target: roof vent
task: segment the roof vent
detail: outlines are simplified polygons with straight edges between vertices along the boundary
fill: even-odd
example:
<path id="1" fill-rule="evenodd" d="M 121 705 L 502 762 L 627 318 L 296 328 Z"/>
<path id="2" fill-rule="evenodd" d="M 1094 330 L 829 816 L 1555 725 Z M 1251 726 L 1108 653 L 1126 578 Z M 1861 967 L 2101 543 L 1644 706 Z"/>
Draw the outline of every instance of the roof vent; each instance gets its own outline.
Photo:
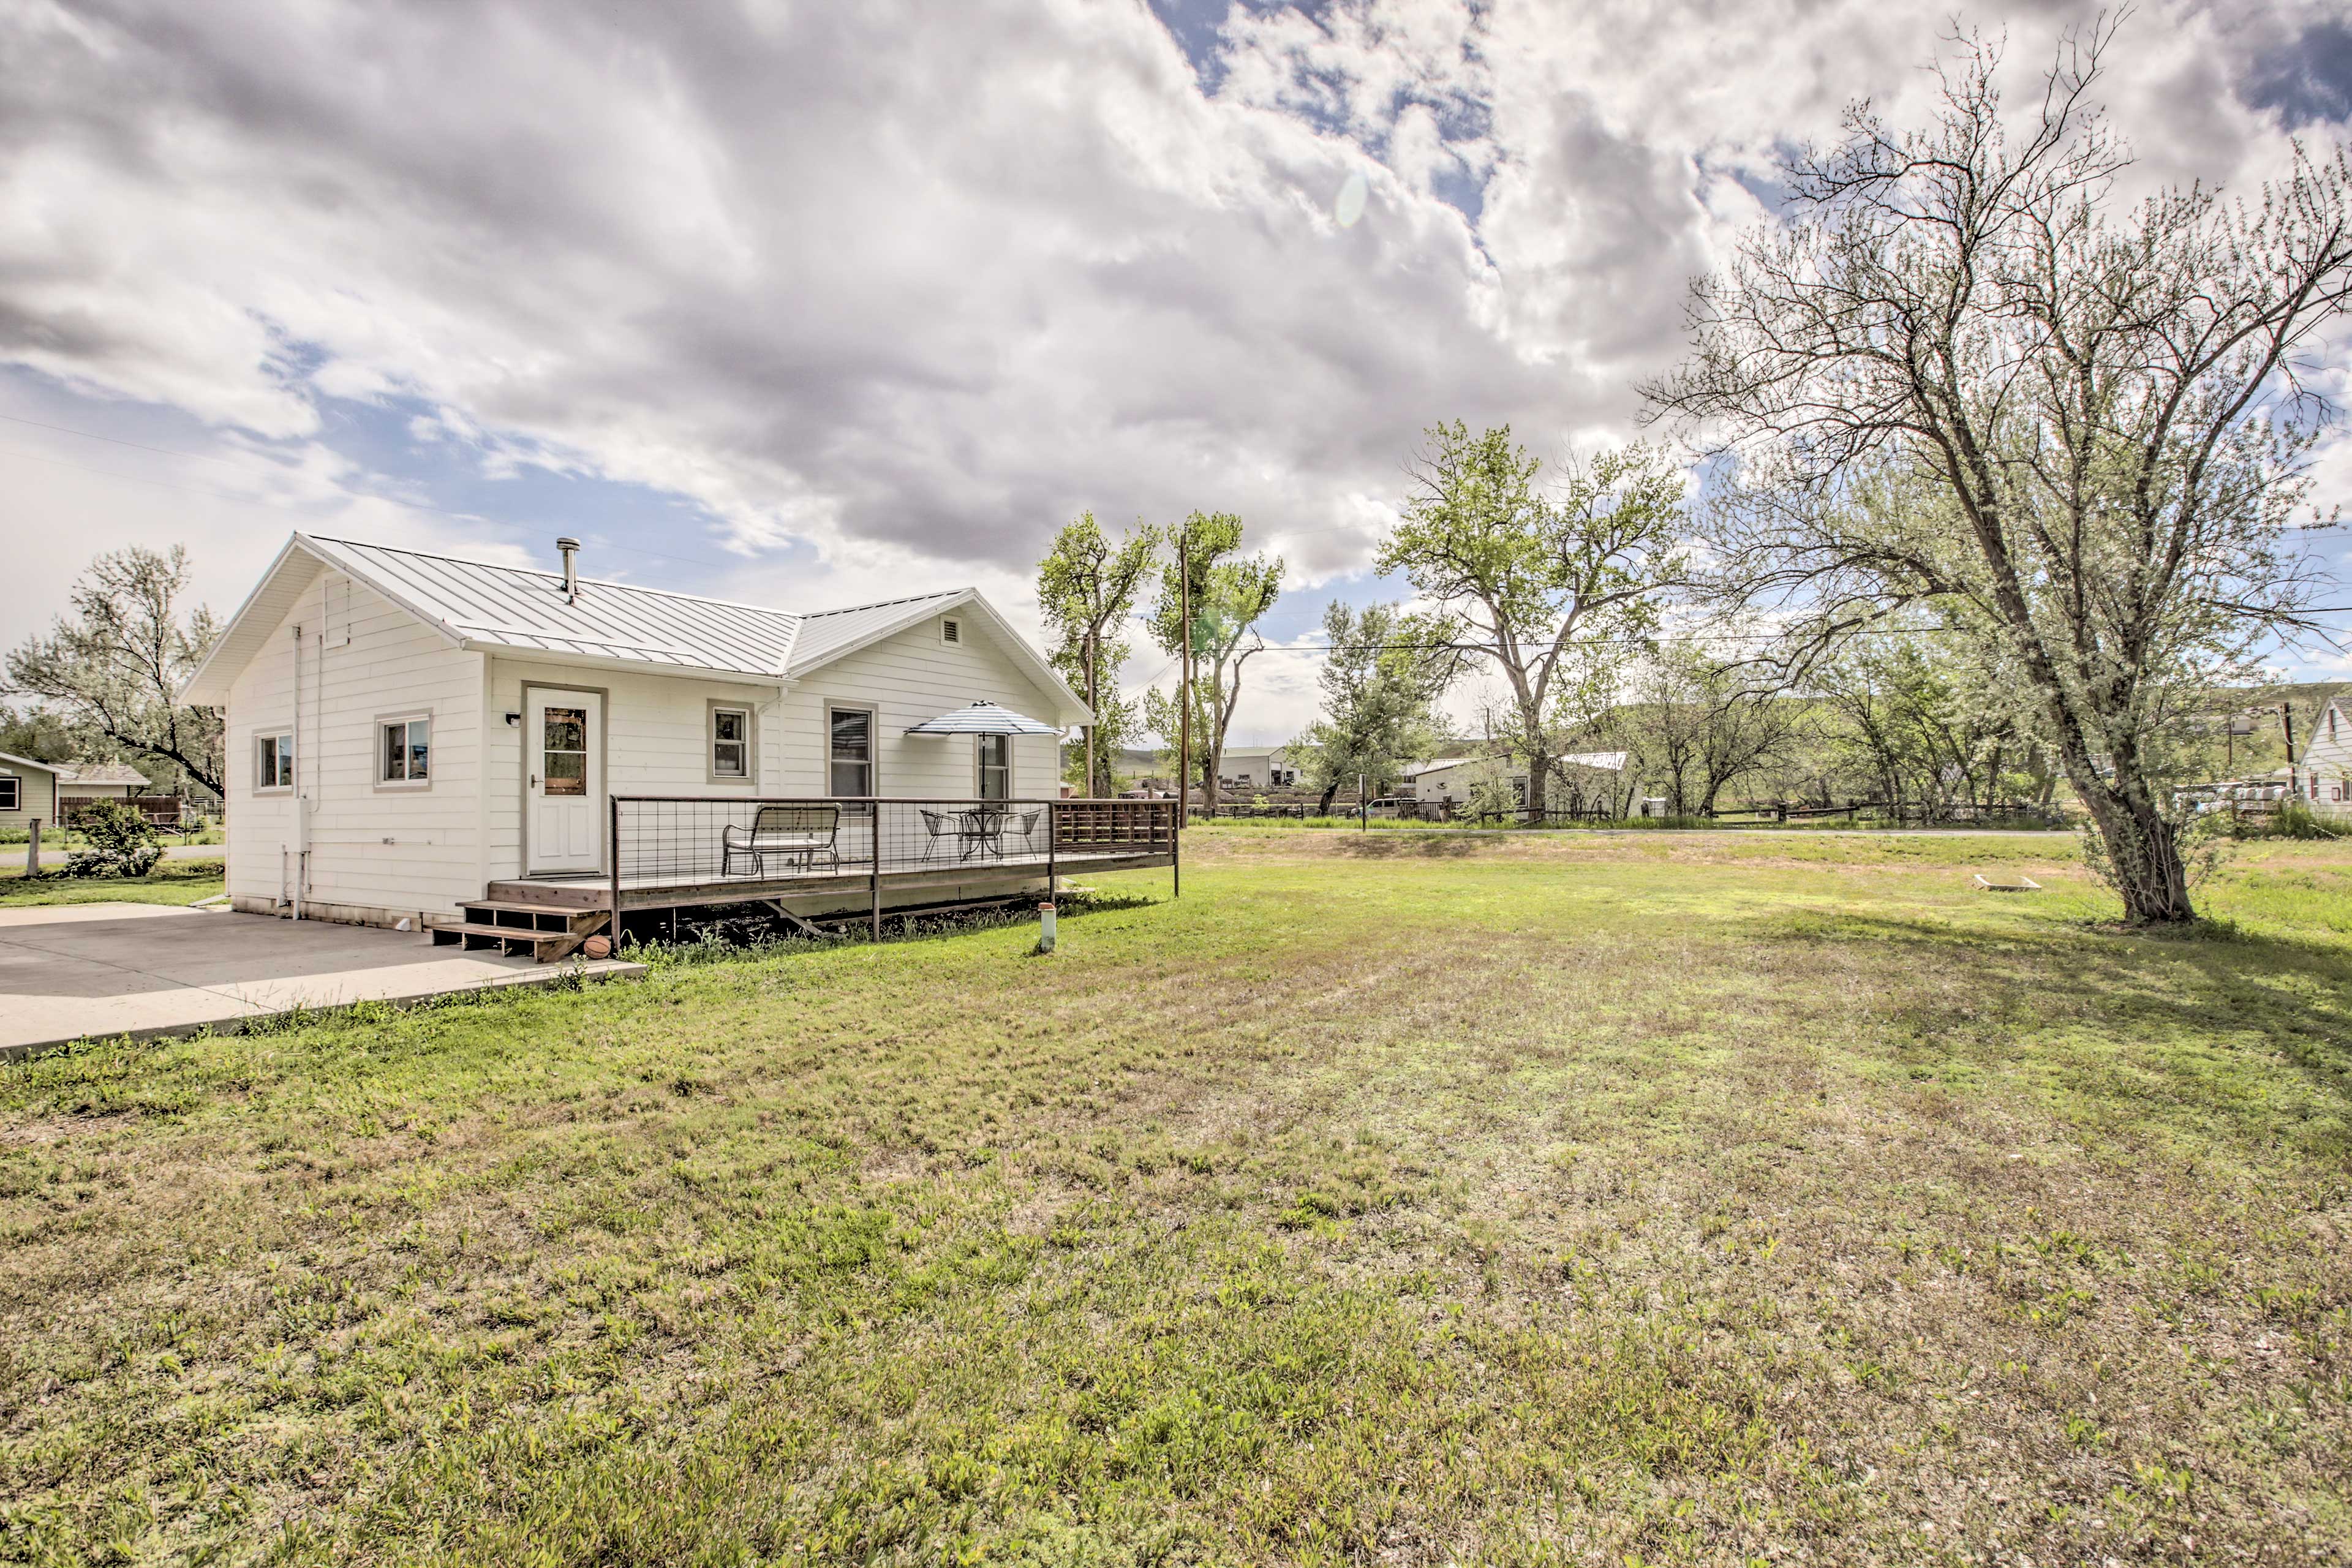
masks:
<path id="1" fill-rule="evenodd" d="M 941 639 L 943 643 L 952 645 L 961 644 L 961 629 L 960 621 L 954 617 L 944 617 L 940 624 Z"/>
<path id="2" fill-rule="evenodd" d="M 578 539 L 562 535 L 555 542 L 562 560 L 563 592 L 568 602 L 576 602 L 578 584 L 576 555 L 581 547 Z"/>

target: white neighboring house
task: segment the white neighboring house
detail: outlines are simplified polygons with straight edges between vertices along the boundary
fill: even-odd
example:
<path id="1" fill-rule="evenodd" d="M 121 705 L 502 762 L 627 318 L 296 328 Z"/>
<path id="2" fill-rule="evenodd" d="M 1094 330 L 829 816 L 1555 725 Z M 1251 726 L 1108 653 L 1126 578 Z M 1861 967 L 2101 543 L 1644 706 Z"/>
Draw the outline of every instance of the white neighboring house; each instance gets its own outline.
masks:
<path id="1" fill-rule="evenodd" d="M 68 809 L 77 801 L 101 799 L 122 800 L 154 793 L 151 783 L 137 769 L 116 763 L 63 764 L 58 785 L 60 801 Z"/>
<path id="2" fill-rule="evenodd" d="M 1436 759 L 1407 770 L 1406 788 L 1417 801 L 1466 803 L 1482 781 L 1508 788 L 1521 805 L 1527 800 L 1528 768 L 1517 758 L 1479 755 Z M 1562 764 L 1609 773 L 1622 773 L 1627 753 L 1620 752 L 1566 754 L 1556 760 Z"/>
<path id="3" fill-rule="evenodd" d="M 2293 773 L 2294 793 L 2318 812 L 2329 815 L 2352 815 L 2352 704 L 2340 696 L 2332 698 L 2315 720 L 2313 731 Z"/>
<path id="4" fill-rule="evenodd" d="M 1234 787 L 1289 787 L 1297 785 L 1299 775 L 1286 746 L 1270 747 L 1228 747 L 1220 756 L 1220 785 Z"/>
<path id="5" fill-rule="evenodd" d="M 1087 710 L 1044 659 L 975 589 L 956 589 L 831 612 L 799 614 L 578 577 L 570 540 L 562 571 L 532 570 L 295 533 L 187 684 L 183 700 L 226 709 L 228 896 L 238 910 L 373 924 L 446 924 L 509 879 L 548 877 L 593 882 L 610 873 L 607 795 L 680 796 L 723 802 L 781 796 L 1045 797 L 1058 783 L 1057 735 L 905 735 L 907 728 L 983 700 L 1055 728 L 1086 721 Z"/>

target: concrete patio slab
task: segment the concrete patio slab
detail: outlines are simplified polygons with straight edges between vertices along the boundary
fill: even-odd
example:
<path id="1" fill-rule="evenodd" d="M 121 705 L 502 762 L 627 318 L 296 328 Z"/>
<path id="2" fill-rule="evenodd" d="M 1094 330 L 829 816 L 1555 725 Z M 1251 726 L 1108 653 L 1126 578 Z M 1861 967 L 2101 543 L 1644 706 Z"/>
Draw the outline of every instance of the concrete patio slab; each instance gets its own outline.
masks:
<path id="1" fill-rule="evenodd" d="M 542 965 L 522 957 L 434 946 L 429 934 L 163 906 L 86 904 L 0 910 L 0 1058 L 18 1058 L 77 1039 L 129 1036 L 139 1038 L 236 1026 L 255 1017 L 370 1000 L 409 1002 L 458 992 L 544 984 L 576 971 L 591 978 L 635 978 L 645 966 L 616 960 Z"/>

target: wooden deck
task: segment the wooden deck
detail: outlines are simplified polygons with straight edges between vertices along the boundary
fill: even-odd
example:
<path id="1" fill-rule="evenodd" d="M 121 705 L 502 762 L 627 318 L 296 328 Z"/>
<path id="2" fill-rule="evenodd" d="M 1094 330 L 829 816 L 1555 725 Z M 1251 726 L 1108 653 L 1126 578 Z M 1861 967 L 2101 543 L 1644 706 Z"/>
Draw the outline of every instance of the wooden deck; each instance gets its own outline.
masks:
<path id="1" fill-rule="evenodd" d="M 740 875 L 679 881 L 622 876 L 619 886 L 620 908 L 625 911 L 747 902 L 782 902 L 853 909 L 870 906 L 877 879 L 885 905 L 919 901 L 906 896 L 932 890 L 980 898 L 985 889 L 1009 893 L 1046 878 L 1049 864 L 1043 855 L 884 861 L 877 874 L 873 865 L 857 863 L 782 875 Z M 490 884 L 487 898 L 540 906 L 609 910 L 613 904 L 613 880 L 602 875 L 500 879 Z M 1062 877 L 1165 868 L 1176 864 L 1172 855 L 1120 851 L 1064 850 L 1054 858 L 1053 871 Z M 799 908 L 795 913 L 819 913 L 819 909 Z"/>

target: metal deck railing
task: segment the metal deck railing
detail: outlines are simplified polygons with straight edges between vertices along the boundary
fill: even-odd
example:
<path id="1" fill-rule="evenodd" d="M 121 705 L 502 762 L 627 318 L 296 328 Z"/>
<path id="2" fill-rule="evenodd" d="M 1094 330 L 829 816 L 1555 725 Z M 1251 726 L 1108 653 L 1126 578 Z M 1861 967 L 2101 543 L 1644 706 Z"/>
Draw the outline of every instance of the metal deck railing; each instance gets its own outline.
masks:
<path id="1" fill-rule="evenodd" d="M 883 880 L 919 880 L 934 874 L 943 879 L 999 872 L 1033 872 L 1051 878 L 1066 867 L 1108 868 L 1118 861 L 1176 859 L 1178 817 L 1173 801 L 845 797 L 731 797 L 609 796 L 609 872 L 614 907 L 770 897 L 854 879 L 870 882 L 878 895 Z"/>

